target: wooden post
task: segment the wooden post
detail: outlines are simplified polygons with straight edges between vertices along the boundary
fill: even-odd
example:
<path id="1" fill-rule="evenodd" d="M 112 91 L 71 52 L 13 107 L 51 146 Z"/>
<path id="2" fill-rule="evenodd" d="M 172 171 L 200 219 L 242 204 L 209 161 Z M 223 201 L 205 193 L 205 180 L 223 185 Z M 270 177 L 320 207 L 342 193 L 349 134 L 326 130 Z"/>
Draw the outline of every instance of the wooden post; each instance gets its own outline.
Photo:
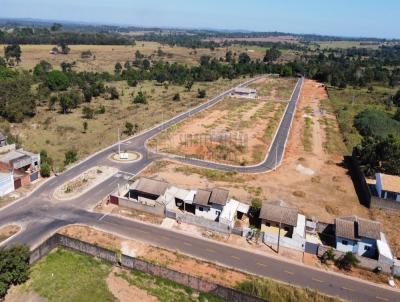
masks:
<path id="1" fill-rule="evenodd" d="M 279 254 L 280 242 L 281 226 L 281 220 L 279 223 L 278 239 L 277 249 L 277 253 Z"/>

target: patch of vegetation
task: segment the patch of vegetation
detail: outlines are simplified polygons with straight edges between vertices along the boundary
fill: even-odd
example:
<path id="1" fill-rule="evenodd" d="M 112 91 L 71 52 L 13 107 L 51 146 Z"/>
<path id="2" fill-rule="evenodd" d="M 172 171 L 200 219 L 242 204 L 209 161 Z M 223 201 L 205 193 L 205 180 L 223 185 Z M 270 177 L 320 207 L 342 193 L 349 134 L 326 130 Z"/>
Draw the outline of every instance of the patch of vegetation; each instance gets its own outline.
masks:
<path id="1" fill-rule="evenodd" d="M 366 110 L 357 115 L 355 119 L 354 124 L 356 128 L 362 136 L 374 136 L 384 138 L 390 135 L 397 138 L 400 138 L 400 122 L 394 119 L 385 112 L 381 111 L 373 110 Z"/>
<path id="2" fill-rule="evenodd" d="M 153 276 L 137 271 L 132 271 L 130 274 L 126 273 L 116 275 L 124 279 L 129 282 L 129 284 L 133 285 L 148 292 L 151 295 L 159 299 L 160 302 L 178 301 L 187 302 L 206 301 L 213 302 L 224 301 L 221 299 L 206 293 L 202 293 L 196 292 L 190 288 L 165 279 Z"/>
<path id="3" fill-rule="evenodd" d="M 337 302 L 341 301 L 335 298 L 328 297 L 306 288 L 303 289 L 288 285 L 286 285 L 266 279 L 251 279 L 253 280 L 244 281 L 237 285 L 236 289 L 249 294 L 257 296 L 270 302 L 302 301 L 303 302 Z"/>
<path id="4" fill-rule="evenodd" d="M 308 117 L 304 118 L 305 124 L 303 136 L 303 142 L 304 150 L 308 152 L 312 152 L 312 140 L 313 134 L 312 129 L 313 123 L 312 118 Z"/>
<path id="5" fill-rule="evenodd" d="M 27 281 L 29 276 L 29 262 L 30 252 L 28 246 L 15 246 L 11 248 L 0 249 L 0 300 L 6 295 L 8 290 L 11 285 L 17 285 L 23 283 Z"/>
<path id="6" fill-rule="evenodd" d="M 105 280 L 110 272 L 111 265 L 88 256 L 61 249 L 49 254 L 49 255 L 33 266 L 31 274 L 30 282 L 26 284 L 26 290 L 32 290 L 49 301 L 68 302 L 76 301 L 95 302 L 102 301 L 100 302 L 115 301 L 115 299 L 107 287 Z"/>
<path id="7" fill-rule="evenodd" d="M 242 177 L 235 172 L 223 172 L 215 170 L 208 169 L 204 169 L 192 167 L 182 166 L 183 167 L 179 167 L 175 168 L 175 172 L 183 173 L 184 174 L 188 176 L 192 174 L 197 174 L 201 176 L 206 178 L 211 181 L 218 181 L 229 182 L 240 183 L 244 182 L 244 181 L 243 177 Z"/>

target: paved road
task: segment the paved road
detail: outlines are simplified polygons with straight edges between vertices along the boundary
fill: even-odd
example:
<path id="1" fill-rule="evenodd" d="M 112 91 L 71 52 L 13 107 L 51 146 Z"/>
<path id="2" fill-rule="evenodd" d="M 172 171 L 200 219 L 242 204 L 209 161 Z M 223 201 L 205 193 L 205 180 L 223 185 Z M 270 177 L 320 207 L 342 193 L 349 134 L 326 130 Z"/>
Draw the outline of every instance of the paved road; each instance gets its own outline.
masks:
<path id="1" fill-rule="evenodd" d="M 216 104 L 232 91 L 229 90 L 206 103 L 174 118 L 160 126 L 154 128 L 124 142 L 124 149 L 140 152 L 144 157 L 139 161 L 129 164 L 121 164 L 109 161 L 107 157 L 118 149 L 115 145 L 105 149 L 58 176 L 49 180 L 28 197 L 0 210 L 0 226 L 12 223 L 18 223 L 23 227 L 23 231 L 11 239 L 7 244 L 24 243 L 33 247 L 49 236 L 62 226 L 78 223 L 97 227 L 109 232 L 114 232 L 118 234 L 137 239 L 145 240 L 162 247 L 176 249 L 182 252 L 214 262 L 245 270 L 254 274 L 258 274 L 304 287 L 309 287 L 327 294 L 336 295 L 354 301 L 400 301 L 399 293 L 359 281 L 350 280 L 339 275 L 334 275 L 288 262 L 283 259 L 278 259 L 260 255 L 212 242 L 137 222 L 113 216 L 106 216 L 89 211 L 97 202 L 108 195 L 118 184 L 122 185 L 126 183 L 131 176 L 139 172 L 160 156 L 146 151 L 145 143 L 149 139 L 169 127 L 184 120 L 190 116 Z M 97 165 L 108 165 L 117 167 L 121 172 L 113 176 L 79 198 L 67 201 L 56 201 L 52 196 L 55 188 L 88 169 Z M 300 91 L 303 79 L 300 78 L 272 146 L 270 154 L 263 163 L 255 167 L 248 167 L 247 172 L 264 172 L 270 169 L 283 158 L 285 145 Z M 191 164 L 205 165 L 209 163 L 190 161 Z M 240 85 L 245 86 L 255 79 Z M 228 167 L 218 165 L 222 170 Z M 206 166 L 212 168 L 217 166 Z"/>

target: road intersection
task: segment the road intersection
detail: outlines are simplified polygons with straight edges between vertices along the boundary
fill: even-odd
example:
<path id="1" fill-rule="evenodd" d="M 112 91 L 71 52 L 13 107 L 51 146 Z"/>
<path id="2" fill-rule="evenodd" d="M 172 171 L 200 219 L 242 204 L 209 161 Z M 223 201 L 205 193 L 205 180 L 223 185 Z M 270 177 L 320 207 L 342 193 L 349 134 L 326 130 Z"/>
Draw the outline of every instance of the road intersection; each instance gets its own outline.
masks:
<path id="1" fill-rule="evenodd" d="M 177 116 L 155 127 L 124 141 L 124 150 L 141 153 L 142 157 L 138 161 L 126 164 L 110 161 L 109 156 L 117 151 L 117 145 L 111 146 L 95 154 L 56 177 L 51 178 L 28 196 L 0 210 L 0 225 L 20 224 L 23 230 L 5 243 L 9 245 L 23 243 L 33 247 L 37 245 L 62 227 L 73 224 L 87 225 L 101 230 L 134 239 L 143 240 L 157 246 L 175 250 L 209 261 L 245 271 L 257 275 L 268 277 L 302 287 L 308 287 L 323 293 L 354 301 L 400 301 L 400 293 L 373 284 L 339 275 L 318 270 L 285 260 L 240 249 L 204 239 L 193 237 L 180 233 L 120 217 L 91 212 L 98 201 L 103 199 L 119 185 L 126 185 L 128 176 L 136 175 L 150 164 L 164 156 L 147 150 L 146 142 L 161 132 L 218 103 L 231 93 L 232 89 L 223 93 L 203 104 Z M 200 167 L 245 173 L 261 173 L 270 171 L 280 164 L 283 158 L 287 141 L 304 79 L 300 78 L 296 86 L 266 158 L 260 165 L 245 167 L 225 165 L 188 158 L 174 157 L 175 160 Z M 100 165 L 116 166 L 120 172 L 79 197 L 68 201 L 57 201 L 52 197 L 55 189 L 67 181 L 79 175 L 90 168 Z M 240 85 L 244 87 L 259 78 L 255 78 Z"/>

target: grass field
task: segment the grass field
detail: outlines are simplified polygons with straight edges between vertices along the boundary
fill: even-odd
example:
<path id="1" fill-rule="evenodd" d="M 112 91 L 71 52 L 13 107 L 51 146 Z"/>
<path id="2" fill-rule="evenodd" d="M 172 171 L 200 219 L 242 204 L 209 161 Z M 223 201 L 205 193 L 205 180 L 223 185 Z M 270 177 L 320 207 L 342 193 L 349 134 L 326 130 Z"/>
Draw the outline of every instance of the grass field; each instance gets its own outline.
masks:
<path id="1" fill-rule="evenodd" d="M 175 62 L 190 65 L 196 65 L 200 62 L 200 57 L 204 55 L 217 58 L 225 58 L 226 48 L 217 48 L 214 50 L 200 48 L 195 50 L 190 48 L 178 47 L 172 47 L 154 42 L 145 42 L 137 41 L 135 46 L 129 45 L 70 45 L 70 53 L 67 55 L 59 54 L 55 55 L 49 53 L 55 45 L 21 45 L 22 53 L 20 67 L 28 70 L 31 69 L 42 60 L 46 60 L 55 68 L 59 69 L 62 62 L 76 63 L 75 70 L 80 71 L 87 71 L 102 72 L 104 71 L 113 72 L 116 63 L 119 62 L 123 65 L 127 61 L 132 62 L 135 58 L 135 54 L 138 50 L 147 57 L 153 60 L 157 61 L 161 59 L 173 63 Z M 238 57 L 241 52 L 247 52 L 252 59 L 262 59 L 265 54 L 265 48 L 244 47 L 239 45 L 230 48 Z M 81 59 L 81 52 L 91 50 L 95 57 L 87 59 Z M 293 56 L 293 52 L 285 52 L 283 57 L 288 59 Z M 157 53 L 159 48 L 166 54 L 160 58 Z M 5 45 L 0 45 L 0 56 L 4 55 L 3 50 Z"/>
<path id="2" fill-rule="evenodd" d="M 167 88 L 149 81 L 141 83 L 135 88 L 130 87 L 123 81 L 110 84 L 116 86 L 120 94 L 120 100 L 106 100 L 102 98 L 96 98 L 89 104 L 84 104 L 79 108 L 66 115 L 60 113 L 58 109 L 53 111 L 49 110 L 46 104 L 38 107 L 36 116 L 21 123 L 9 125 L 13 134 L 18 134 L 25 149 L 38 152 L 43 149 L 47 150 L 49 154 L 55 161 L 57 167 L 62 167 L 65 151 L 72 149 L 77 150 L 79 158 L 83 158 L 104 147 L 117 142 L 117 127 L 123 131 L 125 122 L 137 123 L 140 131 L 148 128 L 164 120 L 164 121 L 206 100 L 197 98 L 197 89 L 201 88 L 207 90 L 207 99 L 245 80 L 239 79 L 231 81 L 222 79 L 211 83 L 196 83 L 189 93 L 183 87 L 171 85 Z M 104 114 L 98 114 L 92 119 L 83 119 L 82 112 L 82 106 L 88 106 L 96 110 L 102 106 L 106 109 Z M 144 105 L 133 104 L 133 98 L 140 90 L 147 95 L 148 104 Z M 176 93 L 180 93 L 181 101 L 174 101 L 173 97 Z M 86 133 L 83 132 L 83 124 L 84 120 L 89 124 Z M 8 123 L 0 123 L 0 129 L 6 127 Z"/>
<path id="3" fill-rule="evenodd" d="M 136 271 L 131 272 L 122 270 L 114 272 L 109 264 L 85 255 L 62 249 L 59 249 L 49 255 L 38 263 L 33 266 L 31 273 L 30 280 L 19 288 L 8 297 L 10 302 L 14 299 L 18 299 L 22 294 L 25 299 L 34 296 L 38 296 L 45 299 L 50 302 L 54 301 L 61 302 L 83 301 L 86 302 L 105 302 L 118 301 L 109 288 L 109 283 L 107 280 L 111 275 L 114 280 L 117 278 L 127 281 L 128 284 L 118 282 L 119 287 L 118 290 L 127 292 L 131 295 L 129 300 L 125 299 L 124 301 L 133 301 L 135 296 L 135 291 L 142 295 L 146 293 L 151 299 L 144 301 L 185 301 L 190 302 L 203 301 L 216 302 L 222 300 L 213 296 L 197 292 L 189 288 L 167 280 Z"/>

